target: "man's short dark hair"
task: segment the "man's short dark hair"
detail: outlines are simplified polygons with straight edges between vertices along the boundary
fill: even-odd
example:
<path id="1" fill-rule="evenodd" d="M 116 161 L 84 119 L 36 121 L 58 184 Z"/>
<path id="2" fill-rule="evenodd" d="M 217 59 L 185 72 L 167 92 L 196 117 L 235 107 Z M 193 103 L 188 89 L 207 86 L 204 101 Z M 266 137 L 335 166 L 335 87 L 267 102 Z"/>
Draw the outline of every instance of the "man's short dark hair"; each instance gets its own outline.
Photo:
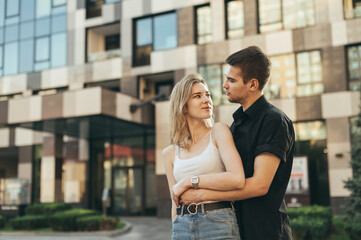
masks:
<path id="1" fill-rule="evenodd" d="M 259 89 L 262 90 L 266 84 L 270 75 L 270 71 L 271 63 L 267 56 L 263 52 L 259 47 L 255 46 L 251 46 L 246 48 L 232 54 L 226 59 L 226 63 L 231 66 L 240 68 L 244 83 L 246 83 L 250 80 L 254 78 L 258 80 L 259 84 Z"/>

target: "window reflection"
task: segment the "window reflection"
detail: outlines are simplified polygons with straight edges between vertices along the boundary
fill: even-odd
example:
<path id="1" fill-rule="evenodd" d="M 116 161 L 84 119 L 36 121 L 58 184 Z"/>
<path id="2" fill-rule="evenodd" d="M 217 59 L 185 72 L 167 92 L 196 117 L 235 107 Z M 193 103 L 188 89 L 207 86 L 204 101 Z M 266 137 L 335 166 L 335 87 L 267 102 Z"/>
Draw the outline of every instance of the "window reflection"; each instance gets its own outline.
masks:
<path id="1" fill-rule="evenodd" d="M 314 0 L 259 0 L 259 24 L 260 32 L 266 32 L 279 30 L 286 29 L 290 29 L 301 28 L 315 25 L 315 5 Z"/>
<path id="2" fill-rule="evenodd" d="M 134 42 L 136 46 L 135 49 L 133 61 L 134 66 L 150 65 L 150 54 L 152 50 L 163 50 L 177 47 L 177 17 L 176 13 L 172 12 L 173 13 L 168 13 L 146 18 L 136 19 L 134 23 L 135 29 L 136 34 Z"/>
<path id="3" fill-rule="evenodd" d="M 297 141 L 312 140 L 322 140 L 326 139 L 326 130 L 325 123 L 322 121 L 312 121 L 308 122 L 299 122 L 294 124 L 295 128 L 296 138 Z"/>
<path id="4" fill-rule="evenodd" d="M 30 72 L 33 70 L 34 48 L 34 40 L 32 39 L 28 39 L 30 40 L 21 41 L 20 44 L 20 67 L 19 71 L 22 72 Z"/>
<path id="5" fill-rule="evenodd" d="M 323 92 L 322 74 L 321 57 L 320 51 L 313 51 L 309 52 L 299 53 L 296 55 L 297 65 L 297 79 L 298 83 L 297 90 L 297 96 L 310 96 L 319 94 Z"/>
<path id="6" fill-rule="evenodd" d="M 244 7 L 243 0 L 230 0 L 232 1 L 228 1 L 226 6 L 227 10 L 227 38 L 239 38 L 244 36 Z"/>
<path id="7" fill-rule="evenodd" d="M 46 19 L 37 20 L 36 23 L 36 36 L 40 36 L 49 35 L 50 31 L 50 18 L 46 18 Z"/>
<path id="8" fill-rule="evenodd" d="M 169 14 L 166 14 L 154 17 L 154 50 L 161 50 L 165 49 L 174 48 L 177 46 L 177 22 L 176 15 L 173 13 Z"/>
<path id="9" fill-rule="evenodd" d="M 51 0 L 37 0 L 36 9 L 36 17 L 39 18 L 45 17 L 50 15 L 51 9 Z"/>
<path id="10" fill-rule="evenodd" d="M 28 22 L 25 22 L 20 25 L 20 39 L 24 39 L 31 38 L 34 36 L 34 22 L 32 21 Z"/>
<path id="11" fill-rule="evenodd" d="M 18 42 L 11 42 L 13 43 L 5 44 L 4 57 L 4 75 L 8 75 L 17 73 L 18 71 Z"/>
<path id="12" fill-rule="evenodd" d="M 6 64 L 6 68 L 0 68 L 0 76 L 5 75 L 16 74 L 20 72 L 29 72 L 47 69 L 51 66 L 64 66 L 66 63 L 67 49 L 66 26 L 67 28 L 66 13 L 66 0 L 0 0 L 0 44 L 7 43 L 15 43 L 13 44 L 1 45 L 2 51 L 0 55 L 0 59 Z M 10 49 L 14 49 L 13 55 L 7 53 Z M 50 50 L 50 38 L 54 45 Z M 40 43 L 46 41 L 44 46 Z M 53 59 L 54 64 L 48 60 Z M 47 18 L 51 12 L 52 16 Z M 35 15 L 38 19 L 34 19 Z M 51 55 L 54 51 L 54 56 Z M 57 34 L 56 36 L 51 34 Z"/>
<path id="13" fill-rule="evenodd" d="M 61 34 L 52 35 L 51 40 L 51 67 L 57 67 L 64 66 L 66 63 L 67 54 L 66 43 L 66 33 L 59 33 Z"/>
<path id="14" fill-rule="evenodd" d="M 265 96 L 269 99 L 286 98 L 291 98 L 295 97 L 296 93 L 296 74 L 295 63 L 293 54 L 287 54 L 289 55 L 284 55 L 269 57 L 272 63 L 272 67 L 270 81 L 266 86 L 264 92 Z"/>
<path id="15" fill-rule="evenodd" d="M 344 9 L 345 17 L 346 19 L 355 18 L 361 17 L 361 1 L 357 0 L 344 0 Z"/>
<path id="16" fill-rule="evenodd" d="M 360 90 L 361 86 L 361 45 L 356 45 L 358 46 L 352 46 L 345 48 L 347 49 L 348 71 L 348 79 L 349 89 L 352 90 Z"/>
<path id="17" fill-rule="evenodd" d="M 5 31 L 5 42 L 10 42 L 18 40 L 19 30 L 19 25 L 13 25 L 9 26 L 6 26 Z"/>
<path id="18" fill-rule="evenodd" d="M 197 43 L 199 44 L 203 44 L 208 43 L 212 41 L 212 26 L 211 13 L 211 9 L 209 5 L 205 6 L 199 7 L 196 8 L 196 13 L 197 21 L 196 19 L 197 25 Z"/>
<path id="19" fill-rule="evenodd" d="M 227 66 L 227 64 L 210 64 L 212 65 L 199 66 L 199 73 L 203 76 L 206 81 L 210 91 L 214 106 L 217 106 L 223 104 L 227 104 L 228 102 L 227 97 L 222 86 L 224 78 L 225 70 Z"/>
<path id="20" fill-rule="evenodd" d="M 35 0 L 22 0 L 21 3 L 21 14 L 20 12 L 21 21 L 26 21 L 30 20 L 34 18 L 35 10 Z"/>
<path id="21" fill-rule="evenodd" d="M 7 1 L 6 10 L 6 15 L 7 17 L 11 17 L 15 15 L 18 15 L 19 13 L 19 0 L 10 0 L 12 1 Z"/>

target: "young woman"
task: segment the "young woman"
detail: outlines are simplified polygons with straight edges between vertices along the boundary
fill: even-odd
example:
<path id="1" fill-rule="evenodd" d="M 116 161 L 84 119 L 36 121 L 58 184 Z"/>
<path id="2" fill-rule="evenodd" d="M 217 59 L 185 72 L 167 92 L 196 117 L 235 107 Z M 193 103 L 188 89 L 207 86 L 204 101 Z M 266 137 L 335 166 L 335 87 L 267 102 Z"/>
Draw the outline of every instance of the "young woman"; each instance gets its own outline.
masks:
<path id="1" fill-rule="evenodd" d="M 213 124 L 213 105 L 206 82 L 199 74 L 189 74 L 174 86 L 170 99 L 170 129 L 171 145 L 163 150 L 163 159 L 172 199 L 172 218 L 173 222 L 172 239 L 240 239 L 238 226 L 232 202 L 206 202 L 184 206 L 179 205 L 179 196 L 190 188 L 203 188 L 215 190 L 226 190 L 243 189 L 245 182 L 245 178 L 241 159 L 237 151 L 228 126 L 222 123 Z"/>

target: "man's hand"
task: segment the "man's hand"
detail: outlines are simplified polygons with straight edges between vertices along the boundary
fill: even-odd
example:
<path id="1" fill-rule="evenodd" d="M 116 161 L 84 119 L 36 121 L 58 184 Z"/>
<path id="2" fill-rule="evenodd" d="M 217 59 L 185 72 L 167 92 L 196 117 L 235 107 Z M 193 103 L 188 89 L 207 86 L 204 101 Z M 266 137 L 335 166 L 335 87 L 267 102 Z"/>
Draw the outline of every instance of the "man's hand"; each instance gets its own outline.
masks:
<path id="1" fill-rule="evenodd" d="M 179 198 L 179 202 L 183 205 L 189 205 L 192 203 L 198 203 L 202 202 L 202 194 L 204 190 L 202 189 L 196 189 L 198 190 L 193 189 L 189 189 L 183 193 Z"/>

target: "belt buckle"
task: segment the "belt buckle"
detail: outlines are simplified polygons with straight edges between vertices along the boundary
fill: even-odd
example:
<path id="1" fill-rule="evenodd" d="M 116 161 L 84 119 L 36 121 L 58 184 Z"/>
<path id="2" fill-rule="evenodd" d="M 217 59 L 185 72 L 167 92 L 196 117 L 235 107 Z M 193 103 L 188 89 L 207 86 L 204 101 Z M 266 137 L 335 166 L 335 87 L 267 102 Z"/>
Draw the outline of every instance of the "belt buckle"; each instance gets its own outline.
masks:
<path id="1" fill-rule="evenodd" d="M 198 210 L 198 204 L 196 203 L 191 203 L 191 204 L 187 206 L 187 211 L 188 209 L 189 214 L 193 215 L 197 214 Z M 195 212 L 192 212 L 190 209 L 190 208 L 193 204 L 195 207 Z"/>

